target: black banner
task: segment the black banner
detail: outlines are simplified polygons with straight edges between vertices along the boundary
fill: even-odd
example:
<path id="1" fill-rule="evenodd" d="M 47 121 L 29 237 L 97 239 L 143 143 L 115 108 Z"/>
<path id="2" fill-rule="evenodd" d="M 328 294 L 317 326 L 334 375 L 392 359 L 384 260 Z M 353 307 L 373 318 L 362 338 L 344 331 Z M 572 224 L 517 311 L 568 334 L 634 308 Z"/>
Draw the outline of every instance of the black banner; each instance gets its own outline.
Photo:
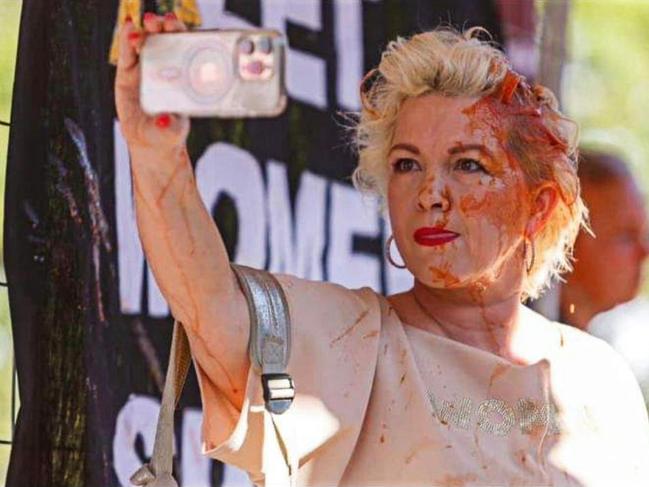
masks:
<path id="1" fill-rule="evenodd" d="M 107 61 L 118 5 L 116 0 L 24 0 L 12 115 L 6 192 L 5 251 L 21 403 L 7 486 L 75 486 L 128 485 L 128 476 L 151 455 L 160 392 L 171 334 L 169 309 L 145 263 L 135 224 L 127 148 L 115 116 L 112 87 L 115 70 Z M 204 28 L 264 26 L 279 29 L 288 35 L 287 83 L 290 102 L 286 113 L 273 120 L 194 120 L 188 144 L 202 197 L 223 233 L 231 258 L 237 262 L 314 279 L 327 279 L 351 287 L 366 285 L 389 294 L 410 285 L 410 276 L 385 264 L 382 248 L 389 231 L 372 201 L 364 201 L 351 186 L 349 177 L 356 162 L 348 146 L 344 114 L 359 109 L 357 90 L 362 74 L 376 65 L 387 40 L 445 23 L 463 27 L 482 24 L 501 40 L 497 9 L 489 1 L 303 0 L 198 0 Z M 200 456 L 200 402 L 193 374 L 177 413 L 176 470 L 182 486 L 250 485 L 241 472 Z"/>

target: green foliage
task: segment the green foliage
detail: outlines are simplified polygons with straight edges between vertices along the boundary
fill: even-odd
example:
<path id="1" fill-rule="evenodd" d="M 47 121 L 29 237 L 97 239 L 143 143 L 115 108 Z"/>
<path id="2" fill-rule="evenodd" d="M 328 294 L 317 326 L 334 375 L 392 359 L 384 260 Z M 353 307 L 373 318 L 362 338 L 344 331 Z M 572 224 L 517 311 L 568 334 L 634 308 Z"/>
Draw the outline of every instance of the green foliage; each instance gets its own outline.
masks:
<path id="1" fill-rule="evenodd" d="M 580 123 L 582 144 L 612 149 L 629 161 L 645 192 L 649 187 L 649 110 L 649 0 L 575 0 L 572 4 L 568 35 L 570 63 L 566 67 L 564 74 L 563 92 L 566 111 Z M 649 282 L 644 286 L 645 294 L 649 295 Z"/>
<path id="2" fill-rule="evenodd" d="M 0 50 L 0 121 L 9 122 L 10 116 L 15 63 L 18 36 L 19 18 L 22 0 L 2 0 L 2 8 L 0 8 Z M 5 126 L 0 126 L 0 194 L 4 195 L 5 173 L 9 129 Z M 4 215 L 4 197 L 0 201 L 0 215 Z M 0 251 L 2 247 L 2 230 L 0 226 Z"/>
<path id="3" fill-rule="evenodd" d="M 2 0 L 2 8 L 0 8 L 0 71 L 0 120 L 4 122 L 10 122 L 11 102 L 18 35 L 21 0 Z M 0 288 L 0 439 L 7 440 L 11 437 L 11 378 L 13 355 L 11 336 L 9 310 L 6 288 Z M 7 126 L 0 126 L 0 252 L 2 248 L 3 222 L 4 212 L 4 196 L 6 161 L 9 130 Z M 6 445 L 0 445 L 0 485 L 4 485 L 8 463 L 10 447 Z M 0 271 L 0 280 L 5 281 L 4 271 Z"/>

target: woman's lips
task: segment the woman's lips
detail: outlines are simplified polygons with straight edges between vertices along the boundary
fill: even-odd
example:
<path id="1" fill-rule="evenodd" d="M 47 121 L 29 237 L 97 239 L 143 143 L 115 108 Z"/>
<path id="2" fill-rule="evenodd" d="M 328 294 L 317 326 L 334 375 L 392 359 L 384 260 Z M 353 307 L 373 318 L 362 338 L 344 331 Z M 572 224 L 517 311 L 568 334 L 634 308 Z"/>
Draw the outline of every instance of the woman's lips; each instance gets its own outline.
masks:
<path id="1" fill-rule="evenodd" d="M 413 237 L 415 241 L 421 245 L 428 246 L 436 246 L 445 244 L 457 238 L 459 234 L 440 227 L 421 227 L 415 231 Z"/>

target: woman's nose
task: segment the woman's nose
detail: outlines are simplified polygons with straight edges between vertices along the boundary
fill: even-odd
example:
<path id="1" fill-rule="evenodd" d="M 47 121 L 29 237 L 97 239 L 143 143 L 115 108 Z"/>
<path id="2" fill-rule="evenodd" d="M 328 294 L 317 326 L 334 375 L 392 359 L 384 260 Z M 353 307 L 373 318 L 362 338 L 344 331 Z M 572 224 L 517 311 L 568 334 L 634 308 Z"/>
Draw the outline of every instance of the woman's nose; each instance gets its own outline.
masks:
<path id="1" fill-rule="evenodd" d="M 447 211 L 449 207 L 449 200 L 447 191 L 442 183 L 434 178 L 427 178 L 419 190 L 417 198 L 417 203 L 418 209 L 425 211 L 429 211 L 437 207 L 443 211 Z"/>

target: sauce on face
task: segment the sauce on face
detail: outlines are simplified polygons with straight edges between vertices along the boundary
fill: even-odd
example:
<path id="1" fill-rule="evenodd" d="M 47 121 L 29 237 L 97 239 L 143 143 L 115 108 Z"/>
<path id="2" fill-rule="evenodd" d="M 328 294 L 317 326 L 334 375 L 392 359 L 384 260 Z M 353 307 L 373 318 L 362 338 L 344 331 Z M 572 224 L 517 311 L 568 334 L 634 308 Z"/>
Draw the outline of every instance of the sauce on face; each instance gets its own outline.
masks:
<path id="1" fill-rule="evenodd" d="M 509 71 L 498 90 L 482 98 L 463 112 L 472 119 L 472 131 L 479 132 L 486 125 L 506 157 L 510 167 L 522 166 L 529 184 L 540 180 L 556 181 L 562 169 L 561 162 L 567 159 L 568 144 L 561 135 L 555 133 L 546 126 L 545 120 L 550 120 L 557 125 L 564 118 L 549 106 L 549 102 L 543 96 L 541 87 L 530 87 L 521 76 Z M 566 195 L 560 194 L 568 206 L 574 202 L 566 199 Z"/>
<path id="2" fill-rule="evenodd" d="M 471 134 L 483 138 L 482 143 L 486 146 L 495 141 L 499 149 L 496 157 L 506 165 L 498 174 L 506 186 L 512 187 L 517 197 L 513 198 L 510 191 L 495 191 L 492 184 L 481 185 L 474 194 L 463 195 L 459 202 L 459 210 L 468 217 L 483 218 L 498 232 L 499 251 L 511 243 L 514 236 L 525 237 L 521 232 L 520 217 L 520 203 L 530 196 L 530 189 L 536 183 L 547 181 L 557 182 L 562 170 L 561 163 L 570 162 L 567 156 L 568 144 L 545 125 L 544 118 L 558 120 L 561 115 L 549 108 L 537 91 L 529 87 L 522 78 L 510 71 L 495 92 L 482 98 L 462 112 L 470 118 L 469 130 Z M 476 282 L 470 286 L 470 297 L 480 307 L 482 319 L 488 333 L 497 344 L 496 329 L 502 328 L 504 324 L 494 322 L 488 315 L 485 305 L 486 282 Z M 574 192 L 572 202 L 561 190 L 561 185 L 556 184 L 560 197 L 569 207 L 577 197 L 578 191 Z M 523 170 L 524 178 L 516 177 L 519 170 Z M 502 264 L 495 276 L 502 274 L 503 268 Z"/>
<path id="3" fill-rule="evenodd" d="M 431 278 L 436 281 L 442 281 L 445 287 L 449 288 L 456 285 L 460 282 L 458 278 L 450 271 L 450 262 L 445 262 L 440 266 L 429 266 L 428 268 L 430 272 Z"/>
<path id="4" fill-rule="evenodd" d="M 489 220 L 503 232 L 512 237 L 518 232 L 517 215 L 520 211 L 520 202 L 529 197 L 529 188 L 541 181 L 557 181 L 565 167 L 561 163 L 570 162 L 567 157 L 568 143 L 546 126 L 545 119 L 559 121 L 561 115 L 550 108 L 543 96 L 540 88 L 529 86 L 522 77 L 509 70 L 499 88 L 492 93 L 482 98 L 462 112 L 470 118 L 470 130 L 472 134 L 482 136 L 484 145 L 488 145 L 488 138 L 497 143 L 501 157 L 507 165 L 501 176 L 506 184 L 517 186 L 518 198 L 505 197 L 502 193 L 490 191 L 465 196 L 459 201 L 460 210 L 469 215 L 479 215 Z M 566 205 L 570 207 L 579 194 L 575 190 L 569 198 L 561 189 L 561 185 L 556 185 L 560 197 Z M 522 168 L 527 185 L 516 177 L 516 168 Z"/>
<path id="5" fill-rule="evenodd" d="M 545 125 L 544 118 L 557 119 L 561 116 L 546 106 L 542 97 L 516 74 L 509 71 L 498 90 L 482 98 L 462 112 L 470 118 L 469 131 L 471 135 L 479 137 L 484 147 L 492 147 L 495 141 L 498 151 L 490 159 L 501 165 L 491 164 L 488 169 L 498 178 L 481 180 L 473 194 L 463 194 L 458 201 L 458 209 L 468 218 L 484 219 L 497 234 L 499 253 L 517 237 L 525 237 L 524 227 L 520 223 L 520 205 L 524 198 L 530 199 L 530 187 L 541 181 L 555 181 L 560 177 L 561 165 L 553 161 L 566 161 L 568 144 Z M 490 319 L 485 303 L 485 293 L 489 283 L 482 280 L 469 285 L 470 299 L 480 307 L 483 325 L 494 344 L 498 343 L 496 330 L 503 328 L 503 324 Z M 450 265 L 429 268 L 432 278 L 449 288 L 458 283 L 458 279 L 449 272 Z M 556 185 L 561 199 L 568 205 L 572 204 L 561 191 L 561 185 Z M 493 277 L 497 278 L 502 275 L 505 262 L 501 262 Z M 457 147 L 466 148 L 466 144 L 456 142 Z M 498 191 L 509 187 L 510 191 Z M 495 184 L 499 178 L 501 185 Z M 520 177 L 521 169 L 524 176 Z"/>
<path id="6" fill-rule="evenodd" d="M 476 320 L 484 330 L 486 340 L 498 346 L 507 325 L 504 315 L 496 311 L 500 298 L 510 298 L 499 292 L 515 292 L 525 265 L 523 239 L 527 237 L 530 210 L 543 183 L 558 183 L 566 175 L 574 176 L 568 141 L 545 125 L 558 126 L 562 117 L 551 105 L 540 89 L 532 88 L 518 75 L 510 71 L 495 91 L 475 101 L 450 101 L 440 96 L 429 104 L 408 105 L 398 125 L 396 145 L 410 145 L 416 148 L 393 157 L 413 158 L 421 162 L 418 173 L 396 176 L 391 195 L 402 241 L 412 232 L 407 221 L 416 221 L 418 225 L 445 227 L 460 234 L 460 238 L 446 245 L 422 251 L 405 243 L 405 249 L 413 260 L 409 264 L 414 271 L 426 269 L 417 277 L 430 288 L 456 289 L 476 306 Z M 416 187 L 418 203 L 445 203 L 437 208 L 423 204 L 418 209 L 435 209 L 431 212 L 415 213 L 404 202 Z M 476 159 L 485 170 L 466 169 L 455 164 L 463 158 Z M 562 184 L 554 184 L 562 201 L 568 206 L 572 203 L 561 191 Z M 474 328 L 478 323 L 462 325 L 458 323 L 448 323 L 458 329 Z M 425 109 L 438 111 L 427 124 Z M 571 197 L 578 198 L 578 191 L 567 189 Z M 448 113 L 440 120 L 439 112 Z M 551 240 L 557 236 L 544 235 Z M 450 148 L 443 147 L 450 141 Z"/>

